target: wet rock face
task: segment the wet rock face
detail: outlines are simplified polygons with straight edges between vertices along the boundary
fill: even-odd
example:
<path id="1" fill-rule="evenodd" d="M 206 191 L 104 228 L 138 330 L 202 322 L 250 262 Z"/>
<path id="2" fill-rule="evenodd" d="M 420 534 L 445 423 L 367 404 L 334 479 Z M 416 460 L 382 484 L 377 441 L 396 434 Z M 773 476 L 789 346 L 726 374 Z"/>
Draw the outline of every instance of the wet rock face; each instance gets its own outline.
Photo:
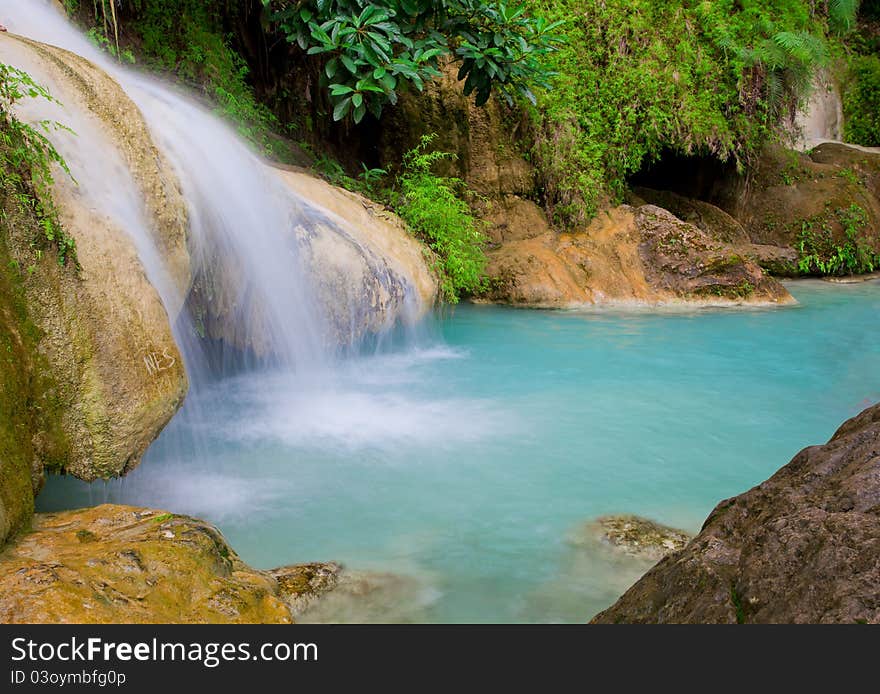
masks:
<path id="1" fill-rule="evenodd" d="M 383 206 L 355 193 L 338 188 L 302 170 L 274 165 L 269 171 L 302 200 L 314 203 L 290 228 L 290 239 L 296 246 L 301 269 L 309 278 L 310 300 L 327 333 L 323 337 L 330 348 L 350 346 L 368 334 L 381 332 L 398 322 L 413 323 L 434 306 L 438 292 L 437 276 L 431 269 L 423 247 L 407 230 L 402 221 Z M 262 358 L 271 356 L 271 331 L 256 302 L 246 314 L 240 310 L 242 294 L 246 294 L 247 280 L 234 255 L 224 254 L 205 258 L 189 298 L 189 311 L 196 317 L 206 336 Z"/>
<path id="2" fill-rule="evenodd" d="M 807 448 L 766 482 L 739 496 L 721 502 L 706 521 L 700 533 L 684 549 L 666 557 L 633 586 L 612 607 L 596 616 L 593 622 L 737 623 L 880 623 L 880 404 L 847 421 L 827 444 Z"/>
<path id="3" fill-rule="evenodd" d="M 214 527 L 196 519 L 143 508 L 107 505 L 84 510 L 34 516 L 33 530 L 8 546 L 0 556 L 0 622 L 11 623 L 287 623 L 292 620 L 285 604 L 277 595 L 277 583 L 270 575 L 253 570 L 242 562 Z"/>
<path id="4" fill-rule="evenodd" d="M 180 406 L 188 386 L 183 363 L 172 336 L 166 307 L 148 279 L 137 250 L 126 229 L 97 211 L 90 196 L 105 194 L 59 174 L 53 194 L 63 228 L 75 239 L 80 268 L 60 267 L 53 253 L 35 253 L 32 242 L 39 229 L 12 225 L 8 237 L 8 255 L 20 268 L 34 268 L 20 283 L 28 316 L 39 334 L 37 349 L 57 387 L 51 393 L 54 421 L 62 429 L 68 445 L 62 455 L 49 455 L 37 445 L 38 467 L 60 468 L 87 481 L 121 475 L 138 465 L 142 454 Z M 65 141 L 70 148 L 86 142 L 102 142 L 101 156 L 120 165 L 115 171 L 130 170 L 134 186 L 140 191 L 157 247 L 167 258 L 173 281 L 183 293 L 188 281 L 188 257 L 184 241 L 186 214 L 176 181 L 149 138 L 141 115 L 115 82 L 89 62 L 61 50 L 7 35 L 0 38 L 0 59 L 28 70 L 64 104 L 65 112 L 39 110 L 62 108 L 36 100 L 24 100 L 19 116 L 27 121 L 49 117 L 75 126 L 79 133 Z M 47 439 L 45 428 L 34 432 L 35 442 Z M 106 181 L 111 191 L 118 181 Z M 67 120 L 76 113 L 76 124 Z"/>
<path id="5" fill-rule="evenodd" d="M 574 541 L 578 545 L 597 543 L 623 555 L 657 561 L 669 554 L 684 548 L 692 536 L 686 532 L 657 523 L 649 519 L 631 515 L 604 516 L 588 523 Z"/>
<path id="6" fill-rule="evenodd" d="M 321 206 L 314 209 L 313 224 L 295 229 L 306 271 L 310 274 L 314 298 L 332 333 L 331 340 L 339 345 L 354 344 L 366 334 L 380 332 L 400 321 L 409 325 L 422 317 L 435 303 L 439 291 L 435 273 L 430 269 L 424 247 L 408 232 L 403 222 L 387 208 L 360 195 L 333 186 L 305 172 L 278 169 L 278 173 L 286 185 L 304 199 Z"/>

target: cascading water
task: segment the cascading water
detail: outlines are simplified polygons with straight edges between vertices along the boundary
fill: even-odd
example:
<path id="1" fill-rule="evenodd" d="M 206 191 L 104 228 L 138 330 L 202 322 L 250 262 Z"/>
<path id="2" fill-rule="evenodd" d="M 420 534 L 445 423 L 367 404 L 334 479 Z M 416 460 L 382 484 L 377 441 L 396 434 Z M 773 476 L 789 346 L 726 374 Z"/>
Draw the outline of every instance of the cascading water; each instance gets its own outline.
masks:
<path id="1" fill-rule="evenodd" d="M 238 492 L 229 490 L 214 461 L 218 453 L 210 439 L 219 400 L 265 424 L 319 437 L 374 440 L 392 433 L 386 422 L 413 416 L 408 403 L 367 398 L 341 366 L 338 356 L 355 353 L 367 325 L 387 333 L 399 317 L 409 324 L 421 309 L 413 287 L 334 213 L 300 197 L 220 119 L 174 87 L 120 65 L 89 42 L 49 0 L 0 0 L 0 16 L 10 33 L 60 48 L 89 60 L 113 78 L 139 110 L 150 131 L 150 138 L 171 164 L 180 183 L 188 211 L 187 240 L 190 281 L 183 287 L 171 277 L 137 182 L 106 131 L 78 109 L 34 100 L 29 118 L 56 120 L 75 132 L 51 135 L 72 170 L 78 195 L 132 238 L 151 283 L 157 288 L 174 327 L 174 336 L 184 358 L 191 388 L 184 407 L 146 454 L 141 471 L 107 486 L 108 493 L 136 497 L 143 490 L 138 477 L 147 475 L 147 489 L 187 490 L 186 479 L 199 481 L 177 508 L 216 516 L 219 508 L 237 508 Z M 360 305 L 349 295 L 335 299 L 342 309 L 329 320 L 314 287 L 325 268 L 304 266 L 303 252 L 332 236 L 330 251 L 350 258 L 353 253 L 389 301 L 378 311 L 370 297 Z M 53 90 L 54 84 L 34 65 L 20 65 Z M 164 466 L 174 478 L 168 489 L 155 480 Z M 423 409 L 414 425 L 427 430 L 432 411 Z M 336 272 L 349 284 L 357 284 L 343 260 Z M 168 496 L 154 500 L 156 504 L 168 504 Z"/>
<path id="2" fill-rule="evenodd" d="M 0 0 L 0 13 L 11 32 L 71 51 L 94 62 L 112 76 L 140 109 L 158 147 L 168 156 L 178 175 L 189 210 L 188 244 L 196 289 L 222 295 L 226 342 L 243 351 L 250 350 L 284 368 L 296 368 L 303 374 L 314 374 L 323 360 L 326 329 L 316 311 L 297 253 L 296 226 L 309 226 L 309 208 L 281 183 L 227 125 L 167 85 L 127 70 L 97 49 L 46 0 Z M 107 193 L 93 202 L 112 215 L 123 199 L 127 205 L 122 226 L 134 237 L 151 281 L 159 290 L 168 311 L 181 300 L 166 281 L 145 221 L 138 217 L 139 205 L 118 191 L 132 191 L 134 186 L 119 186 L 119 166 L 110 171 L 102 153 L 85 150 L 96 141 L 78 124 L 73 124 L 79 138 L 59 138 L 59 147 L 68 158 L 80 187 L 87 188 L 100 181 Z M 192 327 L 185 318 L 175 333 L 191 378 L 198 385 L 205 362 L 198 340 L 192 339 Z M 64 123 L 67 113 L 56 117 Z"/>

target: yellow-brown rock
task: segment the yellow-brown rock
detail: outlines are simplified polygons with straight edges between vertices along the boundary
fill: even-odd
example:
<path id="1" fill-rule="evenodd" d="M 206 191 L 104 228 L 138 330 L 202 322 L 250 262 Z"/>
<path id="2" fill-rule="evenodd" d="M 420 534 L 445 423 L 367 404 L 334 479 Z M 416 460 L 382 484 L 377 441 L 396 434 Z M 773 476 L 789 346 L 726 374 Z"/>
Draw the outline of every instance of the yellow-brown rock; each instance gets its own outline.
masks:
<path id="1" fill-rule="evenodd" d="M 0 554 L 0 623 L 291 623 L 290 611 L 278 594 L 277 581 L 266 572 L 257 571 L 244 564 L 226 542 L 218 530 L 204 521 L 149 509 L 110 505 L 69 512 L 35 515 L 32 531 L 9 544 Z"/>
<path id="2" fill-rule="evenodd" d="M 511 240 L 489 250 L 488 274 L 493 278 L 491 288 L 480 300 L 550 308 L 567 308 L 603 303 L 634 304 L 688 303 L 720 305 L 743 304 L 781 304 L 794 302 L 785 288 L 732 246 L 715 240 L 695 225 L 680 220 L 667 211 L 653 205 L 630 206 L 622 205 L 599 214 L 586 229 L 572 233 L 557 234 L 546 226 L 538 236 Z"/>

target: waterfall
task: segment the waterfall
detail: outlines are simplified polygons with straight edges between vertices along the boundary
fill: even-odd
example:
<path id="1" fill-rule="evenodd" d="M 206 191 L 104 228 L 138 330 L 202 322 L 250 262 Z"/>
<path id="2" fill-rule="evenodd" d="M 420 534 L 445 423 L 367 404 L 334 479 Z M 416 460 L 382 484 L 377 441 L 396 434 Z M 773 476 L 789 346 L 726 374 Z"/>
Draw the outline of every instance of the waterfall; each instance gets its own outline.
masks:
<path id="1" fill-rule="evenodd" d="M 398 400 L 365 398 L 357 365 L 340 357 L 393 340 L 395 323 L 413 325 L 428 306 L 437 287 L 418 244 L 402 230 L 365 212 L 367 205 L 302 174 L 276 169 L 256 155 L 229 125 L 180 89 L 117 62 L 90 43 L 51 0 L 0 0 L 0 20 L 12 34 L 76 54 L 52 53 L 52 69 L 41 67 L 42 53 L 20 50 L 14 38 L 0 45 L 34 64 L 17 64 L 62 99 L 70 71 L 78 87 L 66 87 L 73 103 L 61 105 L 33 99 L 21 104 L 27 120 L 55 119 L 76 133 L 51 133 L 51 139 L 67 162 L 76 181 L 74 196 L 90 213 L 130 236 L 148 279 L 161 297 L 189 376 L 190 390 L 184 405 L 143 457 L 148 464 L 104 488 L 104 497 L 164 505 L 183 496 L 173 507 L 194 512 L 204 509 L 214 517 L 237 504 L 227 494 L 241 492 L 242 483 L 228 484 L 216 468 L 224 440 L 242 433 L 244 449 L 252 444 L 249 432 L 267 430 L 259 436 L 303 432 L 317 440 L 374 440 L 365 429 L 383 425 L 377 407 L 400 411 Z M 111 120 L 127 116 L 149 131 L 139 155 L 151 160 L 143 165 L 93 111 L 109 108 Z M 102 93 L 81 99 L 81 66 L 76 55 L 89 61 L 109 76 L 116 100 L 120 98 L 117 87 L 129 98 L 125 104 L 105 103 Z M 157 230 L 155 197 L 160 201 L 176 198 L 181 211 L 178 255 Z M 144 184 L 141 168 L 174 171 L 163 184 Z M 166 185 L 158 196 L 144 193 L 149 186 Z"/>
<path id="2" fill-rule="evenodd" d="M 141 111 L 155 143 L 170 161 L 180 181 L 189 216 L 188 244 L 194 284 L 215 282 L 208 290 L 214 301 L 223 300 L 225 341 L 283 367 L 313 374 L 324 359 L 327 329 L 317 311 L 299 257 L 294 228 L 312 225 L 313 207 L 298 199 L 226 124 L 171 86 L 121 66 L 95 47 L 48 0 L 0 0 L 0 16 L 11 32 L 70 51 L 91 61 L 113 77 Z M 58 145 L 71 167 L 78 184 L 105 213 L 117 219 L 132 236 L 151 282 L 157 288 L 176 328 L 175 335 L 185 359 L 190 376 L 197 384 L 206 359 L 193 335 L 198 329 L 185 316 L 175 322 L 175 310 L 185 299 L 168 280 L 131 184 L 123 166 L 104 151 L 98 152 L 88 149 L 98 139 L 83 122 L 70 124 L 78 136 Z M 70 115 L 51 114 L 62 123 Z M 223 286 L 216 287 L 216 278 L 222 278 Z"/>
<path id="3" fill-rule="evenodd" d="M 185 283 L 157 243 L 141 192 L 131 175 L 132 162 L 123 162 L 106 136 L 75 109 L 39 101 L 25 106 L 39 110 L 33 118 L 49 118 L 70 126 L 77 135 L 52 137 L 77 179 L 77 194 L 131 236 L 148 277 L 162 298 L 193 386 L 255 363 L 297 373 L 301 383 L 333 369 L 333 355 L 358 344 L 365 333 L 383 332 L 397 320 L 413 323 L 427 306 L 423 271 L 413 271 L 413 261 L 425 268 L 420 248 L 394 257 L 403 245 L 393 240 L 391 258 L 382 238 L 364 236 L 363 229 L 297 193 L 287 173 L 272 167 L 255 154 L 228 124 L 179 88 L 120 64 L 91 43 L 51 0 L 0 0 L 0 19 L 12 33 L 71 52 L 94 63 L 121 87 L 147 125 L 149 137 L 173 169 L 187 207 Z"/>

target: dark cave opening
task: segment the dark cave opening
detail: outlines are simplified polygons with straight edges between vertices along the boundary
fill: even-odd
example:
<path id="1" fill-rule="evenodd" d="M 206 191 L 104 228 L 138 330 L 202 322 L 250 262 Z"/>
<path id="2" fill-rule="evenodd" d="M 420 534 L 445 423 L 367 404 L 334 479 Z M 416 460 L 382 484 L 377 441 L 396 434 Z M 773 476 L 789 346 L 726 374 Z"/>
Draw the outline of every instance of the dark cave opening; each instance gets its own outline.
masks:
<path id="1" fill-rule="evenodd" d="M 641 169 L 628 178 L 629 187 L 638 195 L 638 189 L 649 189 L 659 191 L 670 191 L 679 195 L 708 202 L 722 207 L 728 202 L 739 179 L 735 162 L 731 160 L 723 161 L 710 154 L 694 154 L 686 155 L 674 150 L 665 150 L 656 160 L 644 163 Z"/>

